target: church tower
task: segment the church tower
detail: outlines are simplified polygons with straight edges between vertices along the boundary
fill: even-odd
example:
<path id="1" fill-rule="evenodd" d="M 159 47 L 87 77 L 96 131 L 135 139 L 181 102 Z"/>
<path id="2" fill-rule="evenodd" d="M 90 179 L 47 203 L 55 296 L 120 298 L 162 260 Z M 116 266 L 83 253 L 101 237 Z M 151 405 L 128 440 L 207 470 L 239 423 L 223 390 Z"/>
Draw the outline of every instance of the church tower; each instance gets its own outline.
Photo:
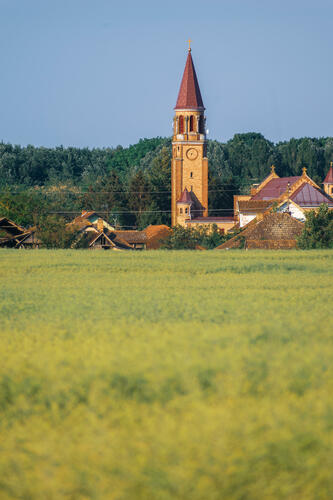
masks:
<path id="1" fill-rule="evenodd" d="M 185 221 L 208 215 L 208 161 L 206 155 L 207 148 L 204 111 L 205 111 L 197 78 L 191 54 L 191 48 L 189 48 L 187 59 L 175 109 L 175 115 L 173 121 L 172 162 L 171 180 L 172 184 L 172 226 L 179 224 L 186 226 Z"/>

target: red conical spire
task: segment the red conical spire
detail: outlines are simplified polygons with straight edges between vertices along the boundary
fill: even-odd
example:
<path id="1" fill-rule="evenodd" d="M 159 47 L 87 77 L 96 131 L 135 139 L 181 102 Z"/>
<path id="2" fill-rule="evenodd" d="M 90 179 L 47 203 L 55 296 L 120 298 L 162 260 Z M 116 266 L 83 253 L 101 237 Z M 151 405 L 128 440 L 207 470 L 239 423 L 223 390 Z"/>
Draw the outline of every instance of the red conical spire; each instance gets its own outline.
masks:
<path id="1" fill-rule="evenodd" d="M 193 62 L 191 55 L 191 49 L 189 49 L 188 55 L 183 76 L 181 84 L 175 109 L 196 109 L 203 110 L 204 107 L 199 86 Z"/>
<path id="2" fill-rule="evenodd" d="M 328 172 L 324 181 L 324 184 L 332 184 L 333 182 L 333 162 L 330 163 L 330 168 Z"/>

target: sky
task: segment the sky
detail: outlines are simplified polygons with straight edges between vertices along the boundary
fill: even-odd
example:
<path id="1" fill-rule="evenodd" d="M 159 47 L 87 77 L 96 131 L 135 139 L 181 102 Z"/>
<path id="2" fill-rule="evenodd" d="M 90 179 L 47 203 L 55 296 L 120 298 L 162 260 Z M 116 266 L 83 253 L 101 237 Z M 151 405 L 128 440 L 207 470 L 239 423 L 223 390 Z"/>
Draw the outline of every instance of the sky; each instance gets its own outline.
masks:
<path id="1" fill-rule="evenodd" d="M 111 147 L 132 145 L 142 138 L 171 136 L 173 112 L 187 55 L 188 39 L 192 39 L 192 54 L 206 111 L 209 137 L 226 143 L 236 133 L 259 132 L 274 143 L 294 137 L 310 137 L 333 136 L 333 0 L 193 0 L 189 1 L 171 0 L 0 0 L 0 141 L 16 144 L 42 146 Z"/>

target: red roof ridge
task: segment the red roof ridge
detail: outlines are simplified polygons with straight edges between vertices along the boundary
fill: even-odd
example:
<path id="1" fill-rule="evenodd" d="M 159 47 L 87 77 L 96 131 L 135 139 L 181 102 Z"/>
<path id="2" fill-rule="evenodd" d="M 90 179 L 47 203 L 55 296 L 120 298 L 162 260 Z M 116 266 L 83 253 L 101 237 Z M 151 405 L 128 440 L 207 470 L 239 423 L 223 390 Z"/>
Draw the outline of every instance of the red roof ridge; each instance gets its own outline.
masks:
<path id="1" fill-rule="evenodd" d="M 197 77 L 190 50 L 189 51 L 184 71 L 176 104 L 175 109 L 197 109 L 201 110 L 205 109 L 202 99 Z"/>

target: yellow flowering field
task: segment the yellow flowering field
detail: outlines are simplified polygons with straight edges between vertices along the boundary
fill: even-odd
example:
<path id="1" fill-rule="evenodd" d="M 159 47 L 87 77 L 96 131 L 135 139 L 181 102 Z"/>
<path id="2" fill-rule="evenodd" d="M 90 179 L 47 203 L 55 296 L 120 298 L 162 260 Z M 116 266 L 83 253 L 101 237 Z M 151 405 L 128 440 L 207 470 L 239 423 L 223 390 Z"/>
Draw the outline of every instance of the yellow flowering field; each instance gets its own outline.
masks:
<path id="1" fill-rule="evenodd" d="M 333 492 L 333 251 L 217 251 L 197 252 L 185 251 L 117 252 L 0 250 L 0 498 L 30 500 L 86 499 L 137 500 L 185 500 L 332 499 Z"/>

